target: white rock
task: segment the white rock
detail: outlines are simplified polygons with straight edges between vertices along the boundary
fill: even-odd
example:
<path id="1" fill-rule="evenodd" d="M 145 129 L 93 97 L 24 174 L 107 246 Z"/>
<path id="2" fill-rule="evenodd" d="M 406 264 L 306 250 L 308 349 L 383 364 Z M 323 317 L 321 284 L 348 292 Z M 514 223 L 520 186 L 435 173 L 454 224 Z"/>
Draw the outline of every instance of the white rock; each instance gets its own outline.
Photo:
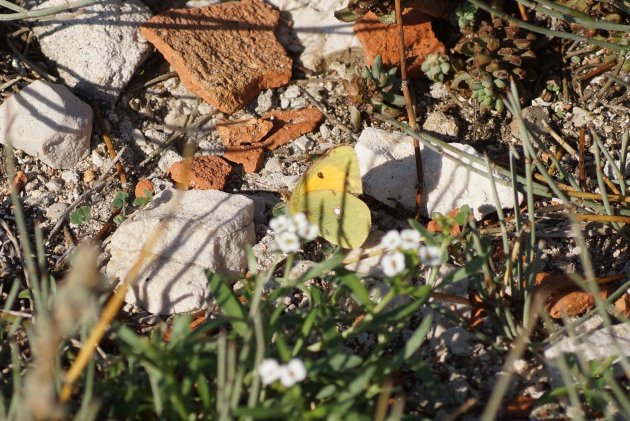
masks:
<path id="1" fill-rule="evenodd" d="M 401 205 L 412 212 L 415 206 L 416 184 L 416 172 L 414 152 L 411 138 L 398 132 L 391 133 L 380 129 L 368 128 L 363 131 L 355 148 L 358 158 L 363 182 L 364 192 L 385 204 L 394 207 Z M 431 216 L 434 211 L 445 215 L 454 208 L 469 205 L 473 211 L 475 218 L 480 218 L 496 210 L 491 190 L 490 181 L 485 176 L 477 174 L 459 164 L 440 154 L 425 148 L 421 145 L 424 177 L 423 204 L 421 211 L 425 216 Z M 496 182 L 499 199 L 503 208 L 514 207 L 514 198 L 512 189 Z M 454 143 L 450 145 L 474 155 L 481 157 L 471 146 Z M 485 171 L 485 165 L 474 164 L 473 166 Z M 463 157 L 464 162 L 470 162 Z"/>
<path id="2" fill-rule="evenodd" d="M 9 98 L 0 107 L 0 143 L 7 144 L 38 158 L 47 165 L 53 168 L 72 168 L 89 154 L 93 115 L 91 108 L 74 95 L 65 86 L 41 80 L 37 80 Z"/>
<path id="3" fill-rule="evenodd" d="M 432 98 L 439 99 L 443 98 L 447 96 L 448 96 L 448 89 L 444 84 L 440 82 L 435 82 L 437 83 L 433 83 L 430 87 L 430 95 Z"/>
<path id="4" fill-rule="evenodd" d="M 158 162 L 158 166 L 163 172 L 167 172 L 170 167 L 176 162 L 180 162 L 184 158 L 170 145 L 162 154 Z"/>
<path id="5" fill-rule="evenodd" d="M 444 135 L 456 138 L 459 133 L 459 126 L 457 120 L 453 117 L 442 112 L 436 111 L 428 115 L 423 125 L 423 129 L 440 135 Z"/>
<path id="6" fill-rule="evenodd" d="M 585 361 L 603 361 L 612 357 L 617 357 L 616 362 L 625 357 L 626 359 L 630 358 L 630 325 L 626 323 L 621 323 L 608 328 L 605 327 L 579 336 L 565 338 L 554 344 L 547 347 L 544 352 L 545 359 L 548 363 L 546 367 L 548 373 L 552 384 L 557 385 L 562 384 L 562 377 L 555 361 L 558 358 L 567 354 L 575 354 Z"/>
<path id="7" fill-rule="evenodd" d="M 453 355 L 461 357 L 469 357 L 472 349 L 470 342 L 473 339 L 472 334 L 462 327 L 457 326 L 446 330 L 441 336 L 441 340 L 443 343 Z"/>
<path id="8" fill-rule="evenodd" d="M 321 70 L 326 56 L 347 54 L 352 49 L 360 49 L 360 44 L 353 31 L 353 23 L 342 23 L 334 17 L 334 11 L 346 7 L 347 0 L 320 0 L 316 2 L 309 0 L 268 0 L 282 11 L 290 12 L 294 24 L 293 29 L 304 49 L 300 57 L 302 63 L 305 68 L 316 72 Z"/>
<path id="9" fill-rule="evenodd" d="M 72 12 L 60 14 L 54 19 L 35 23 L 33 29 L 45 56 L 56 63 L 59 74 L 70 87 L 81 94 L 110 103 L 115 101 L 138 67 L 148 55 L 150 48 L 149 44 L 139 36 L 138 27 L 152 16 L 150 10 L 138 0 L 110 0 L 106 2 L 99 2 L 80 9 L 80 13 Z M 36 7 L 41 8 L 66 4 L 68 0 L 49 0 Z"/>
<path id="10" fill-rule="evenodd" d="M 60 216 L 67 210 L 68 206 L 67 204 L 63 203 L 55 203 L 51 205 L 46 209 L 46 217 L 51 221 L 55 221 L 55 223 Z"/>
<path id="11" fill-rule="evenodd" d="M 578 128 L 586 126 L 590 122 L 595 118 L 586 110 L 579 107 L 573 107 L 572 111 L 572 115 L 571 122 Z"/>
<path id="12" fill-rule="evenodd" d="M 247 265 L 246 249 L 255 241 L 253 221 L 254 206 L 251 200 L 241 195 L 235 195 L 213 190 L 178 191 L 170 189 L 161 192 L 134 218 L 122 224 L 111 238 L 111 259 L 107 266 L 107 275 L 123 280 L 139 255 L 141 249 L 153 236 L 157 228 L 162 230 L 153 241 L 148 262 L 142 265 L 137 281 L 124 298 L 128 303 L 139 306 L 154 314 L 168 314 L 184 312 L 205 307 L 209 296 L 208 283 L 204 272 L 207 268 L 217 273 L 230 274 L 245 272 Z"/>

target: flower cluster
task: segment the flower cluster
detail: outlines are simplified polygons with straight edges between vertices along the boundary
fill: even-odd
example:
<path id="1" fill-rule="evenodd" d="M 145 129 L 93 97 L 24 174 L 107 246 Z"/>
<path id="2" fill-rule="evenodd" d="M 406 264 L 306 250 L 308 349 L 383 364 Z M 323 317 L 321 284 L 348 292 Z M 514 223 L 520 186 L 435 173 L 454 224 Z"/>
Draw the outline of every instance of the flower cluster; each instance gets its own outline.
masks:
<path id="1" fill-rule="evenodd" d="M 380 246 L 387 251 L 383 256 L 381 260 L 381 266 L 384 274 L 389 277 L 393 277 L 402 272 L 405 268 L 405 251 L 416 251 L 420 260 L 423 265 L 436 266 L 440 264 L 441 255 L 439 247 L 422 245 L 421 242 L 421 236 L 419 232 L 413 229 L 405 229 L 400 232 L 393 230 L 386 233 L 381 239 Z"/>
<path id="2" fill-rule="evenodd" d="M 280 365 L 276 359 L 264 359 L 258 368 L 258 372 L 262 381 L 263 385 L 267 385 L 279 380 L 284 387 L 291 387 L 297 383 L 303 381 L 306 377 L 306 370 L 303 361 L 297 358 L 293 358 L 285 365 Z"/>
<path id="3" fill-rule="evenodd" d="M 310 223 L 304 213 L 300 212 L 291 217 L 286 215 L 281 215 L 272 219 L 269 224 L 270 228 L 276 233 L 275 241 L 279 250 L 284 253 L 296 252 L 300 247 L 300 239 L 307 241 L 314 240 L 319 234 L 319 227 Z"/>

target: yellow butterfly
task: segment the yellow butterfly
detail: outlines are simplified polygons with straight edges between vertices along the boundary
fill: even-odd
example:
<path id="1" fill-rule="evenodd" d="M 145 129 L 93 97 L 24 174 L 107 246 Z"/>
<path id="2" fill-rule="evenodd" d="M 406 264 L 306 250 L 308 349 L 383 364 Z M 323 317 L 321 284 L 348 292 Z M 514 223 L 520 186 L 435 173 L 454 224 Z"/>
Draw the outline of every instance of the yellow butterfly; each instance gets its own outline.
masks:
<path id="1" fill-rule="evenodd" d="M 314 163 L 298 183 L 291 195 L 289 202 L 289 209 L 291 213 L 304 212 L 311 223 L 319 226 L 321 236 L 330 242 L 345 248 L 358 248 L 363 244 L 369 233 L 371 222 L 371 216 L 370 211 L 366 204 L 355 196 L 362 193 L 362 186 L 357 157 L 352 147 L 348 146 L 340 146 L 330 150 Z"/>

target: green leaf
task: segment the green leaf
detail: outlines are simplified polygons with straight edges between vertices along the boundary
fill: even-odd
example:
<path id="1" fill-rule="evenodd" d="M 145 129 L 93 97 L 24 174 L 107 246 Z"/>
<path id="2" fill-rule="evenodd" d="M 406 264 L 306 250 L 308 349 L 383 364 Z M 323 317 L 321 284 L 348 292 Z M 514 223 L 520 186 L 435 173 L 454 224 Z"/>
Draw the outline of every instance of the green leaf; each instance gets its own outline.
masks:
<path id="1" fill-rule="evenodd" d="M 86 205 L 80 207 L 76 210 L 70 214 L 70 222 L 75 225 L 78 225 L 85 222 L 89 221 L 91 218 L 91 207 Z"/>
<path id="2" fill-rule="evenodd" d="M 378 81 L 382 70 L 382 57 L 378 54 L 374 59 L 371 68 L 371 74 L 374 79 Z"/>
<path id="3" fill-rule="evenodd" d="M 122 224 L 125 220 L 126 219 L 124 215 L 118 214 L 120 215 L 116 215 L 113 219 L 113 222 L 117 225 L 118 225 Z"/>
<path id="4" fill-rule="evenodd" d="M 474 258 L 468 262 L 463 266 L 452 272 L 451 272 L 444 277 L 442 284 L 445 285 L 448 283 L 454 283 L 459 281 L 470 277 L 476 273 L 481 269 L 483 265 L 486 260 L 486 256 L 479 256 Z"/>
<path id="5" fill-rule="evenodd" d="M 247 322 L 246 323 L 247 317 L 245 310 L 229 285 L 218 274 L 211 273 L 209 282 L 211 291 L 216 298 L 217 303 L 225 314 L 232 319 L 232 325 L 234 329 L 240 336 L 245 337 L 249 334 L 249 328 Z"/>
<path id="6" fill-rule="evenodd" d="M 334 12 L 334 14 L 335 18 L 343 22 L 354 22 L 362 17 L 364 15 L 360 15 L 351 10 L 347 8 L 343 8 Z"/>
<path id="7" fill-rule="evenodd" d="M 321 262 L 316 264 L 312 267 L 303 275 L 299 278 L 298 283 L 303 283 L 309 280 L 319 277 L 326 274 L 332 270 L 340 265 L 343 260 L 343 255 L 338 254 Z"/>
<path id="8" fill-rule="evenodd" d="M 153 194 L 149 191 L 145 189 L 143 195 L 144 196 L 136 197 L 132 203 L 136 206 L 143 207 L 147 205 L 153 198 Z"/>
<path id="9" fill-rule="evenodd" d="M 117 209 L 122 209 L 125 204 L 129 196 L 128 192 L 123 192 L 121 191 L 116 193 L 115 197 L 112 202 L 112 206 Z"/>
<path id="10" fill-rule="evenodd" d="M 20 299 L 31 299 L 31 294 L 29 289 L 24 289 L 18 294 L 17 298 Z"/>
<path id="11" fill-rule="evenodd" d="M 463 205 L 458 213 L 455 217 L 456 222 L 461 226 L 465 225 L 467 223 L 469 214 L 470 214 L 470 207 L 467 205 Z"/>
<path id="12" fill-rule="evenodd" d="M 355 272 L 348 272 L 347 273 L 339 274 L 338 278 L 344 286 L 350 290 L 353 294 L 356 301 L 370 311 L 374 306 L 374 305 L 370 298 L 369 293 L 366 287 L 362 284 L 360 279 Z"/>

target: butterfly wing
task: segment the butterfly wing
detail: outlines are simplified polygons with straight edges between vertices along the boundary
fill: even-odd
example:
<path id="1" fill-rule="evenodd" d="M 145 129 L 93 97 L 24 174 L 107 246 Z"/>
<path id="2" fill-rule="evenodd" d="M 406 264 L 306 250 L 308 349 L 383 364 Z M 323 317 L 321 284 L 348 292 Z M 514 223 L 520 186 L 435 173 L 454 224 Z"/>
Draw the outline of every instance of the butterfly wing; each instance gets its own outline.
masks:
<path id="1" fill-rule="evenodd" d="M 330 190 L 348 193 L 356 195 L 362 194 L 362 185 L 359 168 L 358 160 L 353 148 L 349 146 L 340 146 L 330 150 L 314 163 L 299 182 L 296 188 L 306 192 L 321 190 Z"/>
<path id="2" fill-rule="evenodd" d="M 371 212 L 365 203 L 351 194 L 333 190 L 319 190 L 309 192 L 297 197 L 293 195 L 290 202 L 290 209 L 292 213 L 303 212 L 307 215 L 308 220 L 319 227 L 321 236 L 331 243 L 350 249 L 360 247 L 368 236 L 371 224 Z"/>

